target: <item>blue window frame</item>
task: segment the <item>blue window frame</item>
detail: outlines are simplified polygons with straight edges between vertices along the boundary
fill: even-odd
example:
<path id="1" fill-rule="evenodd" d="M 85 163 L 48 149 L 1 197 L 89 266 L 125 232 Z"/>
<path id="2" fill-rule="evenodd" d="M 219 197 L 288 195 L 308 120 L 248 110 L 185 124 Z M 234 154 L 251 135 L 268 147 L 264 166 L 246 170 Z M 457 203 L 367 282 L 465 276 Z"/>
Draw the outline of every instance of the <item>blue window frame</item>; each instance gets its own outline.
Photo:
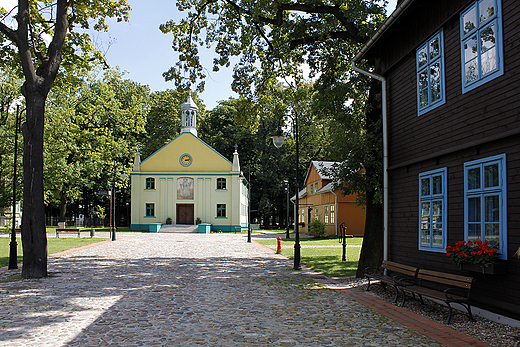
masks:
<path id="1" fill-rule="evenodd" d="M 503 74 L 504 73 L 503 50 L 501 0 L 480 0 L 474 2 L 461 13 L 460 18 L 461 42 L 462 74 L 462 92 L 465 93 Z"/>
<path id="2" fill-rule="evenodd" d="M 146 178 L 145 183 L 145 189 L 150 190 L 156 189 L 155 188 L 155 179 L 153 178 Z"/>
<path id="3" fill-rule="evenodd" d="M 226 188 L 226 179 L 224 178 L 217 178 L 217 190 L 225 190 Z"/>
<path id="4" fill-rule="evenodd" d="M 506 159 L 505 154 L 472 161 L 464 164 L 464 186 L 465 202 L 464 207 L 465 219 L 464 237 L 466 241 L 473 241 L 478 240 L 489 241 L 490 245 L 497 248 L 500 259 L 507 259 L 507 184 Z"/>
<path id="5" fill-rule="evenodd" d="M 148 217 L 154 217 L 155 215 L 155 204 L 151 203 L 146 203 L 145 206 L 145 216 Z"/>
<path id="6" fill-rule="evenodd" d="M 447 237 L 447 169 L 443 168 L 419 174 L 419 250 L 439 252 L 445 252 Z"/>
<path id="7" fill-rule="evenodd" d="M 445 95 L 444 58 L 443 31 L 442 29 L 427 40 L 417 49 L 416 54 L 417 82 L 417 92 L 418 114 L 419 116 L 445 103 L 446 99 Z"/>
<path id="8" fill-rule="evenodd" d="M 226 204 L 217 204 L 217 218 L 225 218 L 226 216 Z"/>

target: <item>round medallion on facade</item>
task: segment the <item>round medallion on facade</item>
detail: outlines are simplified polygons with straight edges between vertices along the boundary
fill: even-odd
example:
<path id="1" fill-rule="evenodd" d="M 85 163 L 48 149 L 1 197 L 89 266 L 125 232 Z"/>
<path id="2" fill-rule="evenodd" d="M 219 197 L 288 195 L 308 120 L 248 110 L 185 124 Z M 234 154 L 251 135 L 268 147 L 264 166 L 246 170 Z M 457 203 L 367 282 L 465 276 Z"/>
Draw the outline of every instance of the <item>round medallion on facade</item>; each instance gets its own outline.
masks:
<path id="1" fill-rule="evenodd" d="M 192 157 L 188 154 L 184 154 L 180 156 L 180 161 L 181 165 L 186 167 L 190 165 L 191 165 L 192 161 Z"/>

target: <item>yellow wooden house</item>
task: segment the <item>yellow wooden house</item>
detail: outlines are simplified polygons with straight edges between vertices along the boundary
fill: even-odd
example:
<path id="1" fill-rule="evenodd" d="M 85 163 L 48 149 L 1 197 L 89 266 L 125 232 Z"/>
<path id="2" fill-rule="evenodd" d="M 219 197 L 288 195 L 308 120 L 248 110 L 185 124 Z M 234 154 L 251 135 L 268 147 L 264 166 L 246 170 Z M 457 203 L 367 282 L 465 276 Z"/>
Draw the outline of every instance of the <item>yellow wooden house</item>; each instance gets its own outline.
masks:
<path id="1" fill-rule="evenodd" d="M 186 103 L 181 106 L 182 118 L 181 134 L 150 156 L 141 162 L 140 154 L 136 153 L 133 170 L 131 174 L 131 229 L 157 231 L 159 226 L 170 222 L 174 225 L 194 225 L 199 222 L 209 226 L 212 231 L 233 231 L 247 225 L 248 195 L 246 184 L 240 171 L 239 157 L 236 148 L 231 162 L 200 139 L 197 135 L 197 107 L 190 95 Z"/>
<path id="2" fill-rule="evenodd" d="M 308 233 L 308 223 L 313 219 L 317 218 L 325 224 L 327 235 L 339 235 L 339 226 L 344 222 L 347 229 L 347 234 L 358 236 L 364 236 L 365 218 L 366 213 L 364 207 L 358 205 L 356 201 L 356 194 L 342 196 L 341 189 L 335 189 L 331 177 L 326 173 L 326 169 L 329 169 L 336 163 L 328 161 L 312 161 L 308 170 L 305 180 L 305 187 L 299 193 L 299 209 L 298 213 L 301 233 Z"/>

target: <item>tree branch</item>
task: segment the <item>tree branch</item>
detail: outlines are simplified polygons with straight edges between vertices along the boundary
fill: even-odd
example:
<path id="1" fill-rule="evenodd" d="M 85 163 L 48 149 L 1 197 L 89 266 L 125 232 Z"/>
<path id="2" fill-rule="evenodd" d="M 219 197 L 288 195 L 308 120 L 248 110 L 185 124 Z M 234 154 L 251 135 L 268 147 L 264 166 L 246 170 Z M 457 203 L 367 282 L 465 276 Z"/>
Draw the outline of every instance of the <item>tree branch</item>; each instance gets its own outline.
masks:
<path id="1" fill-rule="evenodd" d="M 344 15 L 342 10 L 337 6 L 323 6 L 325 5 L 314 6 L 296 3 L 286 4 L 280 4 L 276 12 L 276 18 L 271 18 L 260 16 L 255 16 L 248 10 L 241 7 L 232 0 L 225 0 L 225 2 L 232 6 L 239 15 L 245 14 L 250 17 L 258 31 L 260 28 L 260 23 L 269 24 L 276 26 L 280 26 L 284 23 L 283 18 L 283 12 L 288 11 L 296 11 L 311 14 L 328 14 L 333 15 L 346 30 L 345 31 L 331 32 L 323 35 L 292 40 L 291 45 L 291 49 L 303 44 L 308 44 L 326 39 L 336 39 L 349 40 L 360 43 L 365 43 L 369 38 L 359 35 L 359 31 L 355 24 L 347 19 Z M 264 37 L 272 49 L 269 41 L 260 30 L 261 37 Z"/>

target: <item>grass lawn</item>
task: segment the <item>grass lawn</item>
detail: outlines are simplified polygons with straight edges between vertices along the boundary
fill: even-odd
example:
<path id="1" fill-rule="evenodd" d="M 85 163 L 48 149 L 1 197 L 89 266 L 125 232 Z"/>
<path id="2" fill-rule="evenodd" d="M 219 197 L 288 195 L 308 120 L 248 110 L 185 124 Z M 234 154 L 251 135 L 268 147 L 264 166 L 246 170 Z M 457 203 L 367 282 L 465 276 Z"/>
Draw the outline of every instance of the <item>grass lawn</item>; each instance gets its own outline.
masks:
<path id="1" fill-rule="evenodd" d="M 94 243 L 106 240 L 102 238 L 84 238 L 69 237 L 65 238 L 48 238 L 48 254 L 53 254 L 70 249 L 75 248 Z M 3 236 L 0 240 L 0 267 L 6 266 L 9 264 L 10 244 L 11 239 Z M 22 243 L 20 238 L 18 235 L 17 242 L 17 250 L 18 262 L 21 262 L 23 253 L 22 248 Z"/>
<path id="2" fill-rule="evenodd" d="M 346 247 L 346 254 L 347 261 L 342 261 L 342 247 L 318 247 L 316 248 L 301 248 L 301 262 L 316 271 L 331 277 L 355 276 L 358 264 L 361 247 Z M 299 245 L 306 246 L 322 246 L 341 245 L 336 238 L 317 239 L 311 238 L 302 238 Z M 363 237 L 347 238 L 347 245 L 361 245 Z M 294 259 L 294 248 L 283 248 L 281 253 L 291 259 Z M 276 246 L 276 239 L 269 239 L 265 240 L 254 240 L 266 246 Z M 282 238 L 282 246 L 287 245 L 294 246 L 294 239 L 287 240 Z"/>
<path id="3" fill-rule="evenodd" d="M 300 238 L 300 245 L 306 245 L 310 246 L 314 245 L 318 246 L 333 245 L 342 245 L 342 239 L 341 244 L 337 237 L 330 237 L 326 238 Z M 346 245 L 362 245 L 363 237 L 355 237 L 353 238 L 346 238 Z M 271 239 L 259 240 L 254 240 L 260 243 L 267 246 L 272 246 L 272 245 L 276 246 L 277 242 L 276 237 Z M 286 239 L 282 236 L 282 245 L 294 245 L 294 238 Z M 295 237 L 292 234 L 291 237 Z"/>

